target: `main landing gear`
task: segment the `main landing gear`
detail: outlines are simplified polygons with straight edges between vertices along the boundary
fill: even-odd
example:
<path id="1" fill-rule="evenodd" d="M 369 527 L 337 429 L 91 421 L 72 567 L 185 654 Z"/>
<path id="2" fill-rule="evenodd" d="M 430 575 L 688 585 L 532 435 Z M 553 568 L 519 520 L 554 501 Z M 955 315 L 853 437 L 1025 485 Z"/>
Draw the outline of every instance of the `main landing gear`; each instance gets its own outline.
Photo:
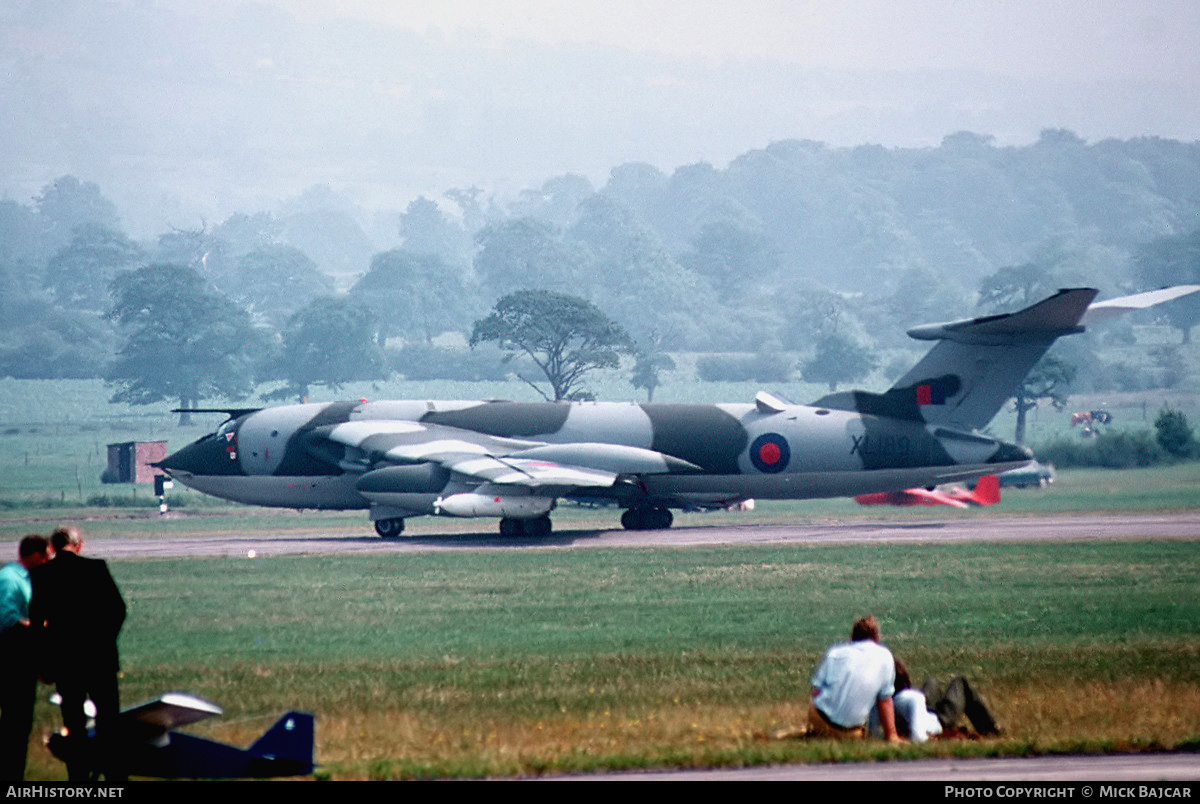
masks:
<path id="1" fill-rule="evenodd" d="M 375 530 L 379 536 L 385 539 L 391 539 L 398 538 L 404 530 L 404 518 L 388 518 L 376 520 L 374 523 Z"/>
<path id="2" fill-rule="evenodd" d="M 552 524 L 549 515 L 543 515 L 536 518 L 527 520 L 508 518 L 500 519 L 499 530 L 501 535 L 507 537 L 518 537 L 522 536 L 539 537 L 549 536 L 552 531 Z"/>
<path id="3" fill-rule="evenodd" d="M 673 521 L 673 516 L 668 508 L 657 507 L 636 507 L 628 509 L 621 515 L 621 523 L 626 530 L 657 530 L 670 528 Z"/>

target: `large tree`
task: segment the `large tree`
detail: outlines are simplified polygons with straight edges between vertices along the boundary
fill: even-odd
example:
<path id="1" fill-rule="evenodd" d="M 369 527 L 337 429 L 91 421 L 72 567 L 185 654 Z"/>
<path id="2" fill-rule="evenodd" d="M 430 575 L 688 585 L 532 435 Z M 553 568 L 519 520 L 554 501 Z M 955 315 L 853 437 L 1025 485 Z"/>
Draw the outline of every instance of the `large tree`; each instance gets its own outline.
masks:
<path id="1" fill-rule="evenodd" d="M 117 388 L 111 400 L 137 404 L 149 404 L 171 398 L 178 399 L 182 411 L 195 406 L 199 399 L 215 396 L 239 399 L 253 391 L 253 368 L 260 361 L 265 342 L 263 334 L 252 326 L 248 313 L 208 286 L 195 269 L 167 264 L 155 264 L 117 275 L 112 285 L 114 303 L 110 315 L 128 332 L 125 342 L 105 373 L 106 380 Z M 179 424 L 189 421 L 183 413 Z"/>
<path id="2" fill-rule="evenodd" d="M 1050 295 L 1056 289 L 1054 276 L 1042 266 L 1034 263 L 1027 263 L 1020 265 L 1002 267 L 994 273 L 983 278 L 981 282 L 978 306 L 986 311 L 1006 311 L 1024 308 Z"/>
<path id="3" fill-rule="evenodd" d="M 656 389 L 662 384 L 660 374 L 665 371 L 671 371 L 676 369 L 676 365 L 673 359 L 665 352 L 656 351 L 653 348 L 637 352 L 634 366 L 631 371 L 631 383 L 633 387 L 642 389 L 647 392 L 647 403 L 653 402 L 653 396 Z"/>
<path id="4" fill-rule="evenodd" d="M 465 330 L 466 324 L 481 308 L 459 269 L 433 254 L 414 253 L 406 249 L 396 249 L 377 254 L 372 258 L 369 271 L 350 289 L 349 297 L 373 313 L 379 343 L 382 347 L 388 337 L 399 336 L 420 338 L 428 342 L 437 335 L 448 330 Z"/>
<path id="5" fill-rule="evenodd" d="M 749 229 L 733 220 L 719 220 L 704 224 L 692 241 L 690 250 L 681 259 L 684 265 L 706 278 L 724 299 L 739 297 L 760 281 L 774 279 L 778 271 L 778 259 L 768 238 L 760 232 Z"/>
<path id="6" fill-rule="evenodd" d="M 571 292 L 588 298 L 607 309 L 616 311 L 620 322 L 636 337 L 644 341 L 654 331 L 668 334 L 677 349 L 682 343 L 703 340 L 704 324 L 724 317 L 716 311 L 711 288 L 692 271 L 684 267 L 670 255 L 655 233 L 624 206 L 603 195 L 595 195 L 578 204 L 578 221 L 566 234 L 565 241 L 588 255 L 590 270 L 571 287 Z"/>
<path id="7" fill-rule="evenodd" d="M 435 255 L 445 262 L 454 266 L 469 265 L 472 239 L 462 226 L 442 212 L 436 202 L 422 196 L 411 202 L 399 219 L 399 231 L 405 251 L 420 254 Z"/>
<path id="8" fill-rule="evenodd" d="M 633 352 L 634 344 L 627 332 L 587 300 L 546 290 L 520 290 L 501 298 L 487 317 L 476 322 L 469 342 L 473 346 L 485 342 L 494 342 L 507 353 L 506 361 L 521 353 L 532 360 L 543 372 L 552 389 L 553 401 L 590 398 L 582 385 L 584 378 L 594 370 L 619 367 L 620 355 Z M 529 378 L 520 377 L 547 399 L 552 399 Z"/>
<path id="9" fill-rule="evenodd" d="M 1040 400 L 1047 399 L 1058 409 L 1062 409 L 1067 404 L 1069 387 L 1076 374 L 1076 367 L 1070 362 L 1051 354 L 1046 354 L 1029 372 L 1018 387 L 1014 400 L 1014 409 L 1017 415 L 1014 436 L 1015 443 L 1024 445 L 1026 434 L 1026 413 L 1039 405 Z"/>
<path id="10" fill-rule="evenodd" d="M 120 233 L 97 224 L 88 223 L 77 228 L 69 244 L 58 250 L 47 263 L 45 278 L 46 287 L 51 290 L 59 304 L 64 307 L 102 312 L 108 307 L 108 293 L 113 277 L 119 272 L 132 267 L 144 257 L 139 247 Z"/>
<path id="11" fill-rule="evenodd" d="M 43 238 L 52 251 L 65 246 L 82 226 L 93 224 L 114 230 L 119 229 L 119 220 L 115 204 L 103 196 L 97 184 L 81 181 L 75 177 L 67 175 L 59 178 L 44 187 L 36 202 Z"/>
<path id="12" fill-rule="evenodd" d="M 115 351 L 115 335 L 111 324 L 96 313 L 58 308 L 38 299 L 23 299 L 17 314 L 7 321 L 10 326 L 0 327 L 0 377 L 7 376 L 25 379 L 92 378 L 100 377 Z"/>
<path id="13" fill-rule="evenodd" d="M 479 250 L 474 259 L 475 272 L 484 285 L 498 294 L 510 293 L 517 289 L 533 287 L 562 292 L 579 288 L 589 275 L 588 266 L 589 253 L 574 243 L 564 242 L 558 229 L 549 223 L 534 218 L 521 218 L 487 226 L 476 237 Z"/>
<path id="14" fill-rule="evenodd" d="M 318 297 L 292 315 L 282 333 L 282 347 L 274 365 L 272 376 L 285 380 L 285 386 L 269 394 L 267 398 L 282 398 L 293 396 L 304 402 L 311 385 L 322 384 L 333 390 L 350 381 L 378 379 L 385 375 L 383 354 L 373 340 L 374 326 L 371 313 L 352 300 L 342 297 Z"/>
<path id="15" fill-rule="evenodd" d="M 877 362 L 870 353 L 870 347 L 838 332 L 832 332 L 818 341 L 814 357 L 802 365 L 801 371 L 805 381 L 826 383 L 831 392 L 836 391 L 838 383 L 850 382 L 863 378 L 877 366 Z"/>
<path id="16" fill-rule="evenodd" d="M 243 255 L 237 260 L 235 273 L 224 282 L 222 289 L 247 307 L 256 317 L 261 316 L 274 327 L 282 327 L 293 314 L 313 299 L 334 292 L 334 281 L 319 270 L 314 262 L 300 249 L 283 245 L 267 245 Z M 282 294 L 279 288 L 287 288 Z"/>

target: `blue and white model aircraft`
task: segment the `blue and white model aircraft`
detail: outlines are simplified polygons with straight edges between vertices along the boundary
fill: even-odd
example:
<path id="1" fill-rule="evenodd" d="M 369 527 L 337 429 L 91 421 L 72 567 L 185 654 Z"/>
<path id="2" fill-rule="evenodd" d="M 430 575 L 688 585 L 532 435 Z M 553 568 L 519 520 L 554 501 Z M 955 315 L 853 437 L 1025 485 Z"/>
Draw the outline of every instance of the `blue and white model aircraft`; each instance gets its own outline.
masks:
<path id="1" fill-rule="evenodd" d="M 288 712 L 250 746 L 244 749 L 176 731 L 180 727 L 222 714 L 217 705 L 186 693 L 168 692 L 156 699 L 121 711 L 113 731 L 117 743 L 109 749 L 126 775 L 165 778 L 259 778 L 308 775 L 314 770 L 314 718 L 310 713 Z M 102 764 L 93 735 L 89 732 L 88 739 L 77 741 L 62 733 L 51 734 L 47 740 L 48 750 L 63 762 L 99 770 Z"/>

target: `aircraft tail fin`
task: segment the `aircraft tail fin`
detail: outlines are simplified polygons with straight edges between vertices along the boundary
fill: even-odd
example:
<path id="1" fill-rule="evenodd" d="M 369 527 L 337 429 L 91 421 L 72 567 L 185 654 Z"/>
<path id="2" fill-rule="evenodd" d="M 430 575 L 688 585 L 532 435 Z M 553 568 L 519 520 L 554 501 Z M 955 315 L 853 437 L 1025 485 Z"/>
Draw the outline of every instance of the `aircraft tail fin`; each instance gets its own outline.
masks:
<path id="1" fill-rule="evenodd" d="M 303 775 L 311 772 L 314 765 L 314 718 L 311 714 L 292 711 L 284 715 L 247 750 L 259 762 L 269 763 L 272 775 Z M 280 765 L 296 768 L 290 774 L 282 773 Z"/>
<path id="2" fill-rule="evenodd" d="M 984 427 L 1014 393 L 1025 377 L 1058 337 L 1082 332 L 1085 327 L 1128 312 L 1144 309 L 1200 291 L 1200 285 L 1181 285 L 1093 303 L 1098 291 L 1088 288 L 1063 289 L 1046 299 L 1016 312 L 919 327 L 908 332 L 915 339 L 939 341 L 920 362 L 883 395 L 876 395 L 916 420 L 970 431 Z"/>
<path id="3" fill-rule="evenodd" d="M 890 389 L 882 394 L 859 391 L 838 392 L 818 400 L 814 405 L 929 423 L 967 431 L 984 428 L 1015 391 L 1022 380 L 1058 337 L 1083 331 L 1080 321 L 1098 292 L 1093 288 L 1065 289 L 1046 299 L 1016 312 L 913 328 L 908 334 L 915 339 L 937 341 L 933 348 Z"/>
<path id="4" fill-rule="evenodd" d="M 914 328 L 908 335 L 917 339 L 938 341 L 918 364 L 896 382 L 888 394 L 907 394 L 922 420 L 931 423 L 972 430 L 984 427 L 1013 395 L 1020 383 L 1058 337 L 1083 331 L 1079 323 L 1098 292 L 1094 289 L 1079 288 L 1060 291 L 1049 298 L 1016 312 Z"/>
<path id="5" fill-rule="evenodd" d="M 998 474 L 990 474 L 982 476 L 978 479 L 971 495 L 971 501 L 977 505 L 986 506 L 994 505 L 1000 503 L 1000 486 Z"/>

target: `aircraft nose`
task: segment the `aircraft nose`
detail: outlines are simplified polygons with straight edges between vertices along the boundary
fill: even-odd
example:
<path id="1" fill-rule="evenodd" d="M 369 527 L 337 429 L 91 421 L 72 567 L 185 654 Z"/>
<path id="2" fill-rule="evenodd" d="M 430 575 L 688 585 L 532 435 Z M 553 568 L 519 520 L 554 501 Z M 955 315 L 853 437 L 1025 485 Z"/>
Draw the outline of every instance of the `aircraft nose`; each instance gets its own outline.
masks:
<path id="1" fill-rule="evenodd" d="M 214 433 L 200 439 L 168 456 L 155 465 L 171 474 L 178 473 L 185 473 L 193 475 L 234 475 L 243 474 L 237 455 L 236 439 L 227 440 Z"/>

